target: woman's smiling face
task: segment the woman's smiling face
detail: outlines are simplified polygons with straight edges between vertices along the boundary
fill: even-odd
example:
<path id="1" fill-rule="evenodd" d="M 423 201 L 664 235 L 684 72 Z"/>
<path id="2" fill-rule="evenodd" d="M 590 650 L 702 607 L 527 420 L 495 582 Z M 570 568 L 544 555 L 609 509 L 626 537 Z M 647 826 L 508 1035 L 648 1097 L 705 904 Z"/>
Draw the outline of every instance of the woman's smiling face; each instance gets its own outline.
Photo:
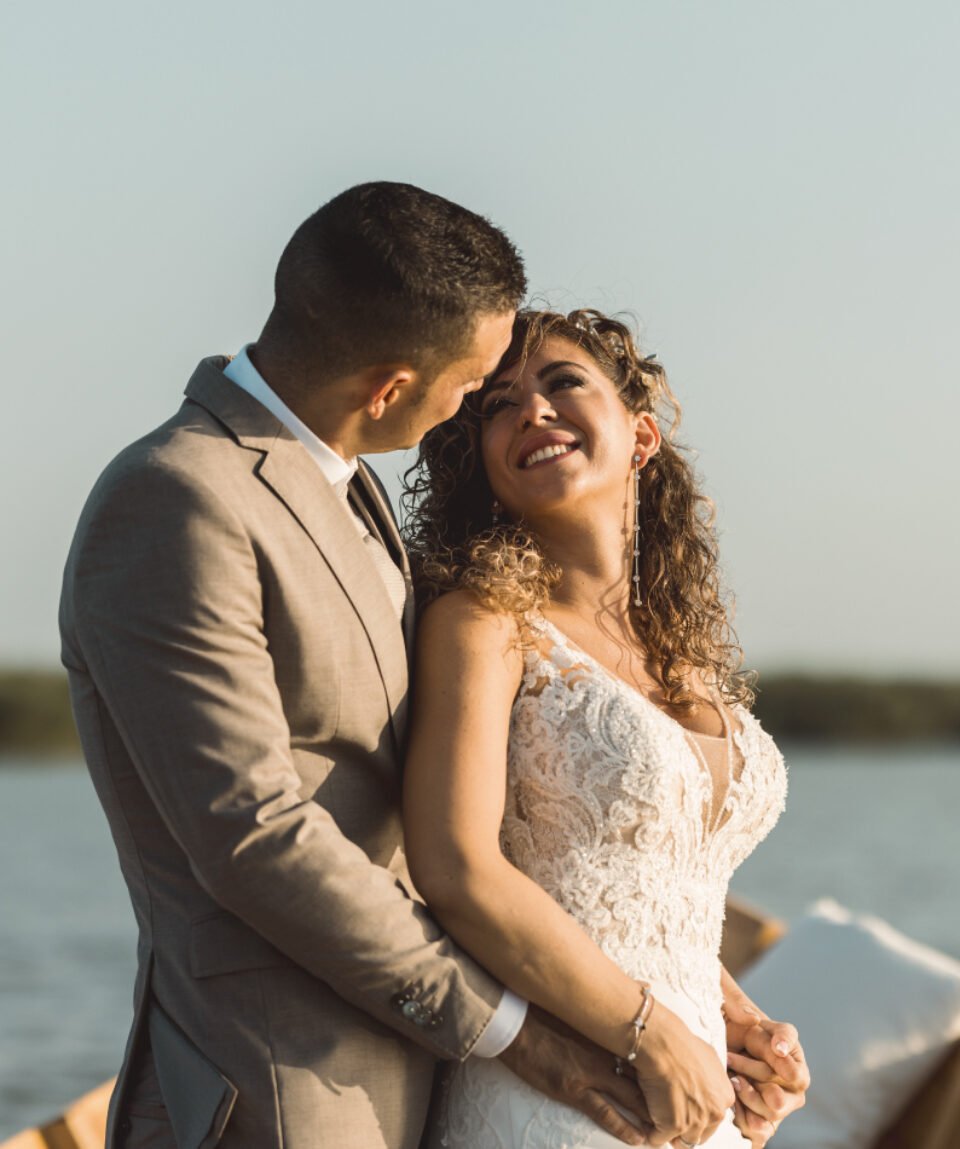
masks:
<path id="1" fill-rule="evenodd" d="M 569 502 L 571 507 L 586 497 L 615 498 L 622 504 L 639 441 L 643 460 L 655 451 L 660 439 L 652 414 L 631 412 L 625 407 L 613 383 L 590 355 L 568 339 L 549 335 L 526 360 L 505 369 L 479 395 L 482 455 L 490 487 L 511 517 L 535 520 L 538 513 L 548 513 Z"/>

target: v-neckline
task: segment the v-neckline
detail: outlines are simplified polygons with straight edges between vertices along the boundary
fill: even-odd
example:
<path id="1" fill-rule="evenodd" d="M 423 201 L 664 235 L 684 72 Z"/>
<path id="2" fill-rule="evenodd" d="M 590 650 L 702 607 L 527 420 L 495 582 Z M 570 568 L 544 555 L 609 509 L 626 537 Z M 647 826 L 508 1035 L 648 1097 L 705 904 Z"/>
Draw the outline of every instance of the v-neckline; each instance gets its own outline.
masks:
<path id="1" fill-rule="evenodd" d="M 700 732 L 690 730 L 655 703 L 640 689 L 612 671 L 578 644 L 542 613 L 538 617 L 559 643 L 601 672 L 604 677 L 636 696 L 650 709 L 675 728 L 682 736 L 688 752 L 697 769 L 698 773 L 706 777 L 710 792 L 706 818 L 701 818 L 701 825 L 705 838 L 714 836 L 730 821 L 730 815 L 725 816 L 735 786 L 739 786 L 743 776 L 744 761 L 739 777 L 734 775 L 733 764 L 733 752 L 736 747 L 736 732 L 732 718 L 721 711 L 715 697 L 710 700 L 717 711 L 725 731 L 723 736 L 705 736 L 721 738 L 726 742 L 729 767 L 727 782 L 716 816 L 714 816 L 715 780 L 703 753 L 694 740 Z"/>
<path id="2" fill-rule="evenodd" d="M 658 712 L 665 719 L 674 725 L 686 735 L 695 736 L 701 732 L 690 730 L 652 700 L 639 688 L 611 670 L 577 643 L 546 616 L 541 614 L 540 618 L 561 642 L 574 652 L 582 656 L 606 676 L 638 696 L 650 707 Z M 725 738 L 726 730 L 729 725 L 725 715 L 721 714 L 715 700 L 711 697 L 710 701 L 716 711 L 725 729 L 725 733 L 721 735 L 705 735 L 708 737 Z"/>

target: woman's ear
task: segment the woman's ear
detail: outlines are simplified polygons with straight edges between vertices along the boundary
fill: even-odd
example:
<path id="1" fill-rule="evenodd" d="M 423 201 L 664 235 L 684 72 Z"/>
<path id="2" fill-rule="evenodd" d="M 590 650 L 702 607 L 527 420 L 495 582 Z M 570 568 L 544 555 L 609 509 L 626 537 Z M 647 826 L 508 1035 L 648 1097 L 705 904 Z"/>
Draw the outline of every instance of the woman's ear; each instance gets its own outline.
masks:
<path id="1" fill-rule="evenodd" d="M 635 454 L 641 457 L 641 467 L 653 456 L 657 453 L 661 445 L 662 437 L 655 416 L 649 412 L 640 412 L 638 416 L 635 434 Z"/>

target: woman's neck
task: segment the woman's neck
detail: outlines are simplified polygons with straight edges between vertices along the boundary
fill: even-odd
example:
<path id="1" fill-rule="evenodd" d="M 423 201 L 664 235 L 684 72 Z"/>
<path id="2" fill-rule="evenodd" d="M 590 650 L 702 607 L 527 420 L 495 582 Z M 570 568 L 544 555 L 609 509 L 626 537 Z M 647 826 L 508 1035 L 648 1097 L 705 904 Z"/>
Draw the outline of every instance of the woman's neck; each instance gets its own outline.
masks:
<path id="1" fill-rule="evenodd" d="M 560 582 L 551 592 L 551 602 L 558 609 L 590 619 L 597 619 L 598 612 L 625 621 L 628 617 L 631 589 L 633 534 L 632 512 L 628 521 L 625 507 L 622 522 L 608 515 L 584 515 L 574 523 L 569 520 L 551 520 L 531 525 L 536 533 L 545 557 L 560 569 Z"/>

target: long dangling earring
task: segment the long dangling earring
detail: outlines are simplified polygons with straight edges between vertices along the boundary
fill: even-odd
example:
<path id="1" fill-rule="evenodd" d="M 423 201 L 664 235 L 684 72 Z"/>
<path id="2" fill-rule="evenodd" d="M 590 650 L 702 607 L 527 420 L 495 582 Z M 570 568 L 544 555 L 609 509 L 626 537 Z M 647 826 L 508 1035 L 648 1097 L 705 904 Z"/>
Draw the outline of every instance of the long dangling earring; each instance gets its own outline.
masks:
<path id="1" fill-rule="evenodd" d="M 495 527 L 499 525 L 501 517 L 502 508 L 499 500 L 495 499 L 492 504 L 491 511 L 492 525 Z"/>
<path id="2" fill-rule="evenodd" d="M 640 588 L 640 488 L 642 458 L 641 454 L 634 454 L 634 515 L 632 565 L 633 605 L 640 608 L 643 604 Z"/>

